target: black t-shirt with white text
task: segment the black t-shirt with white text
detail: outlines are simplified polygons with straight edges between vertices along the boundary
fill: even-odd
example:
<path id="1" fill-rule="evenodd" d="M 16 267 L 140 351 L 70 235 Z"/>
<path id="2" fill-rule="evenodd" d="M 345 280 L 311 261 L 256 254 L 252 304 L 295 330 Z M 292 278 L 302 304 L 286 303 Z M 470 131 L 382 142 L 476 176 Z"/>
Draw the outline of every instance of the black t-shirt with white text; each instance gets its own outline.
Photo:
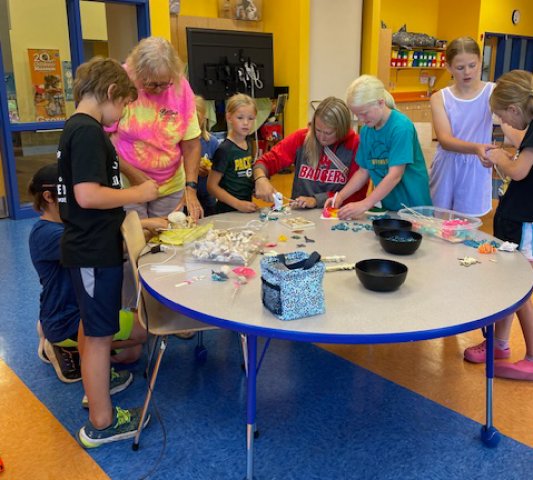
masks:
<path id="1" fill-rule="evenodd" d="M 61 217 L 65 225 L 65 230 L 62 240 L 62 264 L 67 267 L 112 267 L 122 265 L 123 247 L 120 228 L 125 215 L 122 207 L 107 209 L 90 209 L 79 207 L 74 194 L 74 185 L 82 183 L 95 183 L 110 188 L 121 189 L 118 157 L 114 147 L 98 121 L 89 115 L 77 113 L 66 122 L 60 138 L 57 155 L 58 159 L 59 173 L 58 199 Z"/>

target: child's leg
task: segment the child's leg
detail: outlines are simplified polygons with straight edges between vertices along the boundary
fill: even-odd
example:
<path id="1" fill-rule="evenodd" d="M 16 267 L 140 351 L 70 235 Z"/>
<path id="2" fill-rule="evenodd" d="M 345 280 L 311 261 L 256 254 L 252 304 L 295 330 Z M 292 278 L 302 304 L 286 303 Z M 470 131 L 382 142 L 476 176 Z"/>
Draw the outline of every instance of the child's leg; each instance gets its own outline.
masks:
<path id="1" fill-rule="evenodd" d="M 104 268 L 71 268 L 70 272 L 80 311 L 81 319 L 78 331 L 78 345 L 81 356 L 81 363 L 82 379 L 86 395 L 88 400 L 90 421 L 94 428 L 101 429 L 108 427 L 111 423 L 113 416 L 110 394 L 110 356 L 111 344 L 114 333 L 119 331 L 120 296 L 122 280 L 122 266 Z"/>
<path id="2" fill-rule="evenodd" d="M 533 305 L 529 298 L 516 313 L 518 317 L 522 331 L 526 347 L 526 355 L 524 359 L 514 363 L 506 362 L 496 362 L 494 373 L 497 377 L 521 380 L 533 381 Z M 533 268 L 533 262 L 531 259 L 531 249 L 528 257 Z"/>
<path id="3" fill-rule="evenodd" d="M 120 331 L 113 338 L 112 349 L 121 349 L 121 351 L 112 356 L 112 361 L 119 363 L 131 363 L 137 361 L 142 352 L 142 345 L 147 341 L 147 333 L 145 328 L 139 323 L 137 313 L 132 311 L 121 310 L 120 317 Z"/>
<path id="4" fill-rule="evenodd" d="M 509 341 L 512 324 L 514 318 L 514 314 L 512 314 L 507 316 L 503 319 L 495 323 L 495 336 L 496 342 L 498 347 L 503 348 L 507 348 L 509 347 L 508 343 Z M 503 345 L 503 342 L 506 342 L 506 345 Z"/>
<path id="5" fill-rule="evenodd" d="M 505 241 L 511 241 L 515 243 L 521 243 L 522 231 L 522 223 L 511 221 L 503 217 L 499 209 L 497 209 L 494 216 L 494 220 L 493 229 L 495 237 Z M 509 315 L 495 324 L 495 359 L 505 359 L 510 357 L 511 352 L 509 346 L 509 341 L 513 318 L 513 315 Z M 486 359 L 486 340 L 479 344 L 465 349 L 464 354 L 465 360 L 475 363 L 483 363 Z"/>
<path id="6" fill-rule="evenodd" d="M 517 312 L 518 319 L 519 319 L 525 342 L 526 346 L 526 358 L 532 362 L 533 362 L 533 305 L 529 299 Z"/>
<path id="7" fill-rule="evenodd" d="M 80 329 L 78 338 L 83 340 L 82 370 L 82 378 L 84 389 L 89 401 L 89 420 L 96 429 L 104 429 L 110 425 L 113 417 L 111 400 L 109 392 L 109 384 L 110 352 L 112 336 L 102 337 L 85 337 L 80 322 Z"/>
<path id="8" fill-rule="evenodd" d="M 514 314 L 512 314 L 495 323 L 495 351 L 494 355 L 496 360 L 510 358 L 511 352 L 509 345 L 509 340 Z M 464 354 L 464 359 L 472 363 L 484 363 L 486 360 L 486 340 L 484 340 L 480 343 L 472 346 L 465 349 Z"/>

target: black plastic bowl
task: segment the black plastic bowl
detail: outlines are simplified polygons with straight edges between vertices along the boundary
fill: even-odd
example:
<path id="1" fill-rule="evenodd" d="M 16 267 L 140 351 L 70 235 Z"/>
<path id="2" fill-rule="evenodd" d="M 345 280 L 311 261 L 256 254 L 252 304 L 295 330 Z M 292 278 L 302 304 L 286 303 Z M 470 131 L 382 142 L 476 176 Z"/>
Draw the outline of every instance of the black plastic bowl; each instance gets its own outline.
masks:
<path id="1" fill-rule="evenodd" d="M 406 278 L 408 270 L 407 266 L 398 262 L 386 259 L 368 259 L 357 262 L 355 266 L 357 276 L 366 289 L 383 292 L 396 290 L 403 284 Z"/>
<path id="2" fill-rule="evenodd" d="M 373 220 L 372 224 L 376 235 L 379 235 L 380 232 L 388 230 L 405 230 L 410 231 L 412 228 L 412 223 L 406 220 L 401 219 L 389 218 L 384 218 L 382 219 L 377 219 Z"/>
<path id="3" fill-rule="evenodd" d="M 422 234 L 413 231 L 403 230 L 387 230 L 379 233 L 379 240 L 382 247 L 388 253 L 400 255 L 409 255 L 414 253 L 420 246 L 422 239 Z"/>

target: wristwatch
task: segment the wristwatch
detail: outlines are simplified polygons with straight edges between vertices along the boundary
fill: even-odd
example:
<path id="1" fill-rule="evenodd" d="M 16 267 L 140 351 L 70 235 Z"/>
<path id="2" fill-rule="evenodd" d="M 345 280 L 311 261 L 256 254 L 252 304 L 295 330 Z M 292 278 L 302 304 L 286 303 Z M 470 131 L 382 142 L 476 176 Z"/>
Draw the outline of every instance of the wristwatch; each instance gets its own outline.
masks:
<path id="1" fill-rule="evenodd" d="M 185 184 L 186 187 L 189 187 L 193 189 L 197 190 L 198 186 L 198 183 L 194 181 L 187 181 Z"/>

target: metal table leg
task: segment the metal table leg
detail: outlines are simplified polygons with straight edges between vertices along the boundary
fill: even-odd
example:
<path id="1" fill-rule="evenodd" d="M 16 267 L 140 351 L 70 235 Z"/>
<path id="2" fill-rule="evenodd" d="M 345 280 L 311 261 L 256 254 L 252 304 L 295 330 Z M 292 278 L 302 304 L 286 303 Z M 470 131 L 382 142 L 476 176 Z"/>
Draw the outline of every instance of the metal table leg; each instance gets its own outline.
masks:
<path id="1" fill-rule="evenodd" d="M 246 431 L 247 447 L 247 469 L 246 480 L 253 480 L 254 466 L 254 436 L 256 416 L 256 387 L 257 365 L 257 337 L 254 335 L 247 335 L 247 340 L 246 344 L 247 350 L 247 423 Z"/>
<path id="2" fill-rule="evenodd" d="M 485 328 L 486 342 L 486 425 L 483 426 L 481 430 L 481 438 L 484 444 L 490 447 L 496 447 L 500 440 L 500 433 L 493 425 L 493 390 L 494 368 L 494 324 L 490 324 Z"/>

